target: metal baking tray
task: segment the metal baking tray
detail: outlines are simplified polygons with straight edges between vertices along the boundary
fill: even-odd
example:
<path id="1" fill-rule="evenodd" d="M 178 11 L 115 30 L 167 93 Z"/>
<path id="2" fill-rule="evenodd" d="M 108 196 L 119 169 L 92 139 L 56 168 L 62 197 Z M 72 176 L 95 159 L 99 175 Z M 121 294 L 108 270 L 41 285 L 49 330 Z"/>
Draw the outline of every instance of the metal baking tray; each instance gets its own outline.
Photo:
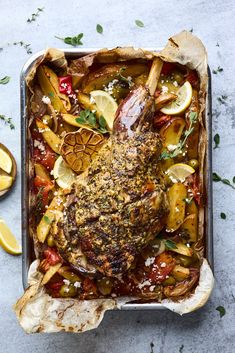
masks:
<path id="1" fill-rule="evenodd" d="M 33 247 L 33 242 L 29 234 L 29 226 L 28 222 L 29 218 L 29 163 L 28 137 L 27 100 L 27 90 L 25 78 L 34 64 L 42 57 L 45 51 L 41 51 L 29 57 L 31 58 L 23 66 L 20 78 L 21 106 L 21 153 L 22 157 L 21 178 L 22 196 L 21 194 L 22 216 L 22 247 L 23 251 L 22 260 L 22 278 L 24 290 L 27 288 L 27 280 L 29 267 L 35 257 Z M 213 233 L 212 200 L 212 109 L 211 86 L 211 74 L 208 66 L 208 91 L 206 105 L 206 110 L 204 114 L 204 119 L 207 130 L 207 145 L 205 169 L 205 192 L 207 196 L 207 203 L 205 209 L 205 248 L 206 257 L 213 271 Z M 154 303 L 132 303 L 122 305 L 121 310 L 153 310 L 166 309 L 159 303 Z M 68 59 L 77 58 L 91 53 L 100 49 L 100 48 L 85 48 L 83 49 L 59 49 L 65 53 L 65 54 Z M 155 51 L 160 51 L 160 48 L 145 48 L 146 50 Z"/>

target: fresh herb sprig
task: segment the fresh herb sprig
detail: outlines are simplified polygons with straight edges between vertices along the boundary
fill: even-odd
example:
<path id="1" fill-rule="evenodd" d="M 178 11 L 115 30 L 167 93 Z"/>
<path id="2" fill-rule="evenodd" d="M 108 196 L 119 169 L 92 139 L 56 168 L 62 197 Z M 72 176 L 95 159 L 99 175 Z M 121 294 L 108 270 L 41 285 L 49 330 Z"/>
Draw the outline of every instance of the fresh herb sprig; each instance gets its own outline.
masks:
<path id="1" fill-rule="evenodd" d="M 36 21 L 36 18 L 39 17 L 39 16 L 42 11 L 43 13 L 44 7 L 40 8 L 37 8 L 37 11 L 31 15 L 31 17 L 27 19 L 27 22 L 30 23 Z"/>
<path id="2" fill-rule="evenodd" d="M 152 341 L 150 344 L 150 353 L 154 353 L 153 349 L 154 347 L 154 343 Z"/>
<path id="3" fill-rule="evenodd" d="M 103 34 L 103 28 L 99 23 L 98 25 L 97 23 L 96 28 L 97 33 L 102 34 Z"/>
<path id="4" fill-rule="evenodd" d="M 13 123 L 12 122 L 12 118 L 7 117 L 4 115 L 0 115 L 0 120 L 4 121 L 5 125 L 8 125 L 9 126 L 11 130 L 15 129 L 15 127 Z"/>
<path id="5" fill-rule="evenodd" d="M 184 346 L 183 343 L 179 349 L 179 353 L 183 353 Z"/>
<path id="6" fill-rule="evenodd" d="M 52 221 L 48 216 L 44 215 L 43 217 L 44 221 L 48 224 L 51 224 L 52 222 Z"/>
<path id="7" fill-rule="evenodd" d="M 71 45 L 75 47 L 79 45 L 83 45 L 83 42 L 82 44 L 81 40 L 83 36 L 83 33 L 81 33 L 73 37 L 64 37 L 66 38 L 56 36 L 54 37 L 60 40 L 64 41 L 65 44 Z"/>
<path id="8" fill-rule="evenodd" d="M 80 116 L 76 118 L 76 122 L 82 125 L 90 126 L 90 127 L 103 134 L 107 133 L 108 132 L 107 128 L 107 124 L 106 121 L 103 116 L 100 116 L 98 120 L 97 119 L 94 113 L 89 110 L 90 109 L 86 109 L 82 111 L 81 111 L 79 115 Z"/>
<path id="9" fill-rule="evenodd" d="M 10 77 L 8 76 L 6 76 L 1 79 L 0 80 L 0 84 L 6 85 L 5 84 L 9 83 L 10 79 Z"/>
<path id="10" fill-rule="evenodd" d="M 117 78 L 121 81 L 127 84 L 128 84 L 129 87 L 133 84 L 130 79 L 126 78 L 122 73 L 127 69 L 125 67 L 121 67 L 118 73 Z"/>
<path id="11" fill-rule="evenodd" d="M 173 241 L 169 239 L 167 239 L 166 241 L 165 239 L 165 244 L 166 248 L 170 250 L 175 249 L 177 249 L 177 244 Z"/>
<path id="12" fill-rule="evenodd" d="M 226 218 L 226 214 L 223 212 L 221 212 L 220 215 L 221 219 L 225 220 Z"/>
<path id="13" fill-rule="evenodd" d="M 221 319 L 226 313 L 226 311 L 224 307 L 223 306 L 219 306 L 215 309 L 219 312 L 220 316 Z"/>
<path id="14" fill-rule="evenodd" d="M 235 189 L 235 186 L 227 179 L 223 178 L 217 174 L 218 173 L 213 172 L 213 181 L 216 182 L 221 182 L 226 185 L 230 186 L 231 188 Z M 233 179 L 233 183 L 235 183 L 235 176 Z"/>
<path id="15" fill-rule="evenodd" d="M 226 104 L 226 99 L 227 101 L 228 96 L 224 95 L 220 95 L 222 96 L 217 97 L 218 102 L 222 104 Z"/>
<path id="16" fill-rule="evenodd" d="M 27 54 L 32 54 L 31 44 L 28 44 L 22 41 L 18 41 L 20 42 L 15 42 L 12 44 L 16 46 L 17 45 L 18 45 L 22 47 L 26 50 Z"/>
<path id="17" fill-rule="evenodd" d="M 223 72 L 223 68 L 219 66 L 218 65 L 217 69 L 212 70 L 213 74 L 217 74 L 218 73 Z"/>
<path id="18" fill-rule="evenodd" d="M 182 151 L 185 146 L 186 142 L 188 138 L 192 133 L 194 129 L 194 124 L 197 120 L 198 114 L 195 112 L 190 112 L 189 116 L 189 120 L 190 124 L 188 129 L 184 132 L 184 136 L 183 140 L 180 141 L 177 146 L 173 151 L 163 151 L 161 154 L 160 159 L 166 159 L 173 158 L 177 156 L 182 153 Z"/>
<path id="19" fill-rule="evenodd" d="M 214 139 L 215 144 L 214 149 L 218 148 L 220 143 L 220 136 L 217 132 L 217 134 L 215 134 Z"/>

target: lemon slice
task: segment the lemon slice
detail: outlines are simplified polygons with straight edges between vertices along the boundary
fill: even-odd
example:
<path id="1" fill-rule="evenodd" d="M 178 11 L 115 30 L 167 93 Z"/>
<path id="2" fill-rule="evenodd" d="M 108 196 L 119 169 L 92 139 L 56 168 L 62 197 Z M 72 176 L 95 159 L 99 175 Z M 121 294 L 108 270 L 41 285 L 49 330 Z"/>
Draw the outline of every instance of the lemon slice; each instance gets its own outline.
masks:
<path id="1" fill-rule="evenodd" d="M 160 111 L 165 114 L 170 115 L 174 115 L 182 113 L 190 104 L 192 99 L 192 88 L 191 84 L 187 81 L 177 90 L 176 95 L 177 93 L 177 98 L 173 101 L 163 107 Z"/>
<path id="2" fill-rule="evenodd" d="M 182 163 L 178 163 L 171 166 L 167 169 L 166 173 L 169 177 L 173 183 L 182 182 L 184 182 L 186 178 L 195 172 L 195 170 L 190 166 L 186 164 Z"/>
<path id="3" fill-rule="evenodd" d="M 106 92 L 101 90 L 96 90 L 90 92 L 91 97 L 94 99 L 98 110 L 103 116 L 106 121 L 107 125 L 110 130 L 112 130 L 116 111 L 117 111 L 118 106 L 116 102 L 112 96 Z"/>
<path id="4" fill-rule="evenodd" d="M 12 169 L 12 161 L 10 157 L 4 150 L 0 148 L 0 168 L 6 172 L 6 173 L 10 174 Z"/>
<path id="5" fill-rule="evenodd" d="M 0 220 L 0 244 L 5 251 L 9 253 L 14 255 L 18 255 L 22 253 L 21 247 L 9 228 L 8 227 L 5 222 L 1 219 Z"/>
<path id="6" fill-rule="evenodd" d="M 61 155 L 56 161 L 54 165 L 53 171 L 53 175 L 55 179 L 57 184 L 62 188 L 64 189 L 69 188 L 76 179 L 75 173 L 72 170 L 64 161 Z"/>
<path id="7" fill-rule="evenodd" d="M 14 179 L 10 176 L 4 175 L 0 175 L 0 191 L 5 190 L 11 187 L 13 180 Z"/>

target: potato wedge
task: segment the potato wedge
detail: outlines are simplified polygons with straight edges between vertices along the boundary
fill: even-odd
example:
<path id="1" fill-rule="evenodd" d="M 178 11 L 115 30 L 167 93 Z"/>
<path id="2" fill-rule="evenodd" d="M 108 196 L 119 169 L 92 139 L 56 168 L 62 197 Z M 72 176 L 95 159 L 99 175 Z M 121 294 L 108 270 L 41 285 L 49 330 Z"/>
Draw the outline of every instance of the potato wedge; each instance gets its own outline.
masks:
<path id="1" fill-rule="evenodd" d="M 36 119 L 36 124 L 40 132 L 47 143 L 52 149 L 52 150 L 58 154 L 60 153 L 60 149 L 61 141 L 59 137 L 45 124 L 39 119 Z"/>
<path id="2" fill-rule="evenodd" d="M 186 217 L 183 223 L 180 227 L 180 232 L 187 234 L 189 236 L 189 240 L 192 242 L 196 242 L 197 241 L 198 227 L 198 215 L 196 214 L 190 214 L 190 215 Z"/>
<path id="3" fill-rule="evenodd" d="M 195 214 L 199 215 L 198 214 L 198 208 L 194 200 L 193 200 L 188 204 L 187 202 L 186 207 L 186 215 Z"/>
<path id="4" fill-rule="evenodd" d="M 160 131 L 160 135 L 163 141 L 163 147 L 167 148 L 170 146 L 176 146 L 179 142 L 186 124 L 184 119 L 179 117 L 177 117 L 172 119 L 162 127 Z"/>
<path id="5" fill-rule="evenodd" d="M 39 242 L 43 243 L 46 239 L 48 234 L 49 234 L 52 224 L 56 217 L 57 213 L 63 210 L 63 205 L 64 199 L 60 196 L 56 196 L 52 201 L 37 227 L 37 235 Z"/>
<path id="6" fill-rule="evenodd" d="M 191 257 L 193 254 L 193 250 L 189 247 L 187 247 L 184 243 L 178 242 L 180 243 L 176 243 L 176 247 L 169 249 L 172 251 L 185 256 Z"/>
<path id="7" fill-rule="evenodd" d="M 41 284 L 44 285 L 49 282 L 50 279 L 52 278 L 62 265 L 62 263 L 58 263 L 58 264 L 50 266 L 50 267 L 44 275 L 43 279 L 42 280 Z"/>
<path id="8" fill-rule="evenodd" d="M 174 183 L 169 189 L 167 193 L 169 202 L 170 211 L 167 217 L 166 226 L 166 231 L 169 232 L 173 232 L 179 228 L 183 222 L 185 217 L 185 203 L 184 199 L 186 198 L 187 194 L 187 190 L 185 186 L 181 183 Z"/>
<path id="9" fill-rule="evenodd" d="M 36 176 L 38 176 L 42 179 L 46 181 L 51 182 L 51 179 L 48 172 L 45 167 L 41 164 L 39 163 L 35 163 L 34 166 Z"/>
<path id="10" fill-rule="evenodd" d="M 75 126 L 81 128 L 85 128 L 83 127 L 89 128 L 89 126 L 87 125 L 81 124 L 76 121 L 76 117 L 77 118 L 79 117 L 71 114 L 62 114 L 62 117 L 65 122 L 73 126 Z"/>
<path id="11" fill-rule="evenodd" d="M 51 101 L 51 103 L 53 107 L 57 112 L 61 112 L 65 113 L 71 109 L 71 105 L 70 102 L 69 97 L 64 94 L 60 93 L 59 88 L 58 78 L 56 74 L 48 67 L 44 65 L 41 65 L 38 67 L 37 76 L 43 94 L 49 97 Z"/>
<path id="12" fill-rule="evenodd" d="M 145 73 L 147 74 L 149 70 L 147 65 L 141 63 L 131 64 L 119 63 L 121 64 L 108 64 L 97 70 L 89 74 L 84 81 L 82 85 L 83 91 L 84 93 L 88 93 L 94 90 L 104 89 L 107 84 L 114 79 L 118 79 L 120 72 L 122 76 L 126 77 L 130 76 L 131 77 L 135 77 Z"/>
<path id="13" fill-rule="evenodd" d="M 95 103 L 92 103 L 90 98 L 89 95 L 87 95 L 81 92 L 78 92 L 77 98 L 79 103 L 81 104 L 84 109 L 89 109 L 91 111 L 95 111 L 95 113 L 98 118 L 102 115 L 100 111 L 98 109 Z"/>
<path id="14" fill-rule="evenodd" d="M 181 265 L 176 265 L 172 271 L 171 273 L 176 280 L 179 281 L 180 281 L 184 280 L 189 277 L 190 273 L 190 270 L 188 268 L 180 266 Z"/>

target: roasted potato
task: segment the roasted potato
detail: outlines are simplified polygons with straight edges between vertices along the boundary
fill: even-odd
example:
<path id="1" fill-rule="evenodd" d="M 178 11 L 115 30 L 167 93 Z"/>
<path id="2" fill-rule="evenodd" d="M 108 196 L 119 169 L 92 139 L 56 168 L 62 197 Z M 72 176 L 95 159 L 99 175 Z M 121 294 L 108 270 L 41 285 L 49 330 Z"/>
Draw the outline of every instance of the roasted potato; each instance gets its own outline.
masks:
<path id="1" fill-rule="evenodd" d="M 189 277 L 190 271 L 188 268 L 180 266 L 181 265 L 176 265 L 172 271 L 171 273 L 174 278 L 178 281 L 180 281 L 184 280 Z"/>
<path id="2" fill-rule="evenodd" d="M 60 149 L 61 141 L 59 137 L 45 124 L 39 119 L 36 119 L 36 124 L 40 132 L 47 143 L 52 149 L 52 150 L 58 154 L 60 153 Z"/>
<path id="3" fill-rule="evenodd" d="M 197 241 L 198 225 L 198 215 L 196 214 L 189 214 L 185 219 L 183 223 L 180 227 L 179 231 L 188 236 L 189 236 L 189 241 L 193 242 Z"/>
<path id="4" fill-rule="evenodd" d="M 193 255 L 193 250 L 189 247 L 184 244 L 185 243 L 178 242 L 177 244 L 176 242 L 176 246 L 175 248 L 171 248 L 171 252 L 172 251 L 182 255 L 190 257 Z"/>
<path id="5" fill-rule="evenodd" d="M 166 226 L 166 231 L 169 232 L 173 232 L 179 228 L 183 222 L 185 217 L 185 201 L 184 201 L 187 195 L 187 191 L 185 185 L 181 183 L 174 183 L 169 189 L 167 193 L 169 202 L 170 211 L 167 217 Z"/>
<path id="6" fill-rule="evenodd" d="M 52 278 L 62 265 L 62 263 L 58 263 L 58 264 L 50 266 L 46 273 L 45 273 L 43 278 L 41 284 L 44 285 L 49 282 L 50 279 Z"/>
<path id="7" fill-rule="evenodd" d="M 179 117 L 175 117 L 177 118 L 173 118 L 161 128 L 160 133 L 160 135 L 163 141 L 163 147 L 167 148 L 170 146 L 176 146 L 179 142 L 186 124 L 184 119 Z"/>

